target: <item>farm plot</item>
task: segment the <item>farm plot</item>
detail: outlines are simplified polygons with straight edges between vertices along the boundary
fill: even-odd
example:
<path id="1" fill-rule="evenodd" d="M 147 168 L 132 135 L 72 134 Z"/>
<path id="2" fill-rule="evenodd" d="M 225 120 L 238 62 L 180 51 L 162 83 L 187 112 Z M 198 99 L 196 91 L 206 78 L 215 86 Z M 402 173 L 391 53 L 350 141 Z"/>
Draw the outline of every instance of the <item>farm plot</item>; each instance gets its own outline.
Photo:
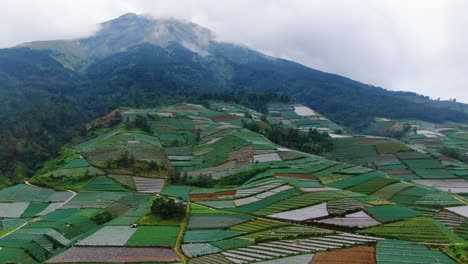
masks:
<path id="1" fill-rule="evenodd" d="M 191 187 L 190 186 L 176 185 L 167 185 L 169 186 L 165 186 L 161 193 L 162 194 L 166 195 L 180 198 L 184 200 L 185 201 L 190 201 L 189 193 L 191 189 Z"/>
<path id="2" fill-rule="evenodd" d="M 232 197 L 236 194 L 236 190 L 216 189 L 194 189 L 190 194 L 190 198 L 192 201 L 209 200 L 223 199 L 227 198 Z"/>
<path id="3" fill-rule="evenodd" d="M 275 228 L 281 226 L 287 225 L 286 223 L 277 221 L 269 220 L 270 219 L 257 218 L 257 219 L 249 221 L 236 225 L 230 227 L 229 229 L 239 231 L 250 232 L 254 232 Z"/>
<path id="4" fill-rule="evenodd" d="M 385 205 L 381 206 L 377 206 L 364 209 L 375 218 L 380 221 L 385 222 L 390 222 L 398 220 L 401 220 L 416 216 L 421 216 L 423 213 L 419 211 L 411 209 L 411 208 L 394 205 Z"/>
<path id="5" fill-rule="evenodd" d="M 99 176 L 101 177 L 97 177 L 83 188 L 83 190 L 88 191 L 125 191 L 123 192 L 129 191 L 111 179 L 107 177 L 103 176 Z"/>
<path id="6" fill-rule="evenodd" d="M 179 226 L 140 226 L 127 241 L 126 246 L 165 246 L 172 247 L 175 243 L 179 230 Z"/>
<path id="7" fill-rule="evenodd" d="M 260 201 L 261 200 L 266 198 L 288 190 L 293 189 L 294 188 L 288 185 L 282 185 L 284 186 L 277 187 L 273 189 L 271 189 L 265 192 L 260 193 L 254 196 L 251 196 L 234 200 L 234 204 L 237 206 L 241 206 Z"/>
<path id="8" fill-rule="evenodd" d="M 413 182 L 426 186 L 432 187 L 438 189 L 442 191 L 454 193 L 468 193 L 468 181 L 464 179 L 448 179 L 446 180 L 413 180 Z"/>
<path id="9" fill-rule="evenodd" d="M 85 159 L 81 158 L 77 158 L 69 162 L 63 166 L 63 169 L 70 169 L 77 168 L 88 167 L 89 165 L 89 164 Z"/>
<path id="10" fill-rule="evenodd" d="M 71 209 L 94 208 L 106 208 L 115 202 L 119 200 L 128 195 L 131 195 L 131 193 L 125 192 L 108 192 L 92 191 L 94 192 L 86 191 L 81 191 L 71 200 L 62 206 L 63 209 Z"/>
<path id="11" fill-rule="evenodd" d="M 276 203 L 298 195 L 300 193 L 298 190 L 294 189 L 288 189 L 290 190 L 283 191 L 255 202 L 251 203 L 241 206 L 235 208 L 231 208 L 227 209 L 227 210 L 245 213 L 253 213 L 263 215 L 261 214 L 266 215 L 261 212 L 263 209 L 275 204 Z"/>
<path id="12" fill-rule="evenodd" d="M 365 246 L 358 246 L 350 248 L 346 249 L 343 249 L 325 252 L 319 252 L 314 255 L 313 260 L 310 264 L 317 264 L 340 263 L 345 263 L 368 264 L 376 264 L 375 257 L 375 250 L 373 247 Z"/>
<path id="13" fill-rule="evenodd" d="M 35 260 L 27 253 L 21 249 L 17 248 L 0 248 L 0 263 L 13 263 L 32 264 L 36 264 L 40 263 Z"/>
<path id="14" fill-rule="evenodd" d="M 377 221 L 364 212 L 360 211 L 358 212 L 346 215 L 343 217 L 338 217 L 320 220 L 315 221 L 323 224 L 335 225 L 337 226 L 356 227 L 362 228 L 374 226 L 381 224 Z"/>
<path id="15" fill-rule="evenodd" d="M 249 196 L 253 195 L 272 189 L 280 186 L 282 184 L 278 182 L 274 182 L 276 183 L 272 183 L 255 187 L 253 188 L 249 188 L 241 189 L 237 190 L 237 191 L 235 195 L 236 198 L 241 197 Z"/>
<path id="16" fill-rule="evenodd" d="M 413 204 L 415 205 L 430 206 L 434 207 L 453 206 L 465 204 L 458 199 L 457 199 L 452 195 L 448 193 L 444 192 L 437 191 L 430 193 L 429 193 L 425 195 L 419 199 Z"/>
<path id="17" fill-rule="evenodd" d="M 124 246 L 132 235 L 135 233 L 136 229 L 132 228 L 128 226 L 105 226 L 96 232 L 88 237 L 78 242 L 76 245 L 83 246 Z"/>
<path id="18" fill-rule="evenodd" d="M 164 179 L 147 178 L 139 177 L 133 177 L 137 191 L 139 192 L 146 193 L 160 193 L 164 186 Z"/>
<path id="19" fill-rule="evenodd" d="M 295 113 L 300 116 L 314 116 L 319 115 L 316 112 L 309 108 L 304 106 L 295 106 L 294 109 Z"/>
<path id="20" fill-rule="evenodd" d="M 31 218 L 37 215 L 42 212 L 51 205 L 48 203 L 30 203 L 26 210 L 25 210 L 21 216 L 22 217 L 28 218 L 31 217 Z M 57 204 L 56 202 L 55 204 Z M 1 209 L 0 211 L 1 213 Z"/>
<path id="21" fill-rule="evenodd" d="M 15 218 L 19 217 L 25 212 L 29 205 L 29 203 L 22 202 L 19 202 L 15 203 L 0 203 L 0 217 L 4 217 Z"/>
<path id="22" fill-rule="evenodd" d="M 68 263 L 91 262 L 116 263 L 126 263 L 130 260 L 133 262 L 174 262 L 181 261 L 180 257 L 171 249 L 167 248 L 147 247 L 73 247 L 59 255 L 48 260 L 47 263 Z"/>
<path id="23" fill-rule="evenodd" d="M 435 191 L 428 188 L 416 186 L 412 186 L 412 187 L 407 188 L 396 194 L 391 198 L 391 201 L 400 204 L 407 205 L 411 205 L 413 204 L 424 196 L 433 192 Z"/>
<path id="24" fill-rule="evenodd" d="M 119 183 L 121 185 L 127 188 L 132 190 L 136 190 L 136 187 L 132 176 L 126 175 L 121 175 L 110 174 L 108 177 Z"/>
<path id="25" fill-rule="evenodd" d="M 242 238 L 246 238 L 253 241 L 257 242 L 274 240 L 285 239 L 289 239 L 297 237 L 314 236 L 321 236 L 333 233 L 335 232 L 330 230 L 320 228 L 298 225 L 292 225 L 290 226 L 285 226 L 258 232 L 250 233 L 241 237 Z"/>
<path id="26" fill-rule="evenodd" d="M 327 250 L 348 247 L 351 245 L 358 245 L 376 241 L 377 239 L 370 237 L 343 233 L 345 234 L 333 235 L 305 239 L 289 240 L 284 240 L 262 243 L 242 248 L 237 248 L 233 250 L 225 251 L 221 253 L 223 255 L 229 260 L 235 263 L 246 263 L 271 260 L 288 256 Z"/>
<path id="27" fill-rule="evenodd" d="M 257 162 L 260 163 L 269 162 L 282 161 L 278 154 L 276 153 L 270 153 L 268 154 L 264 154 L 254 155 L 254 162 L 257 163 Z"/>
<path id="28" fill-rule="evenodd" d="M 236 214 L 192 214 L 189 220 L 188 229 L 207 229 L 211 228 L 215 229 L 220 228 L 227 228 L 231 226 L 239 224 L 253 219 L 254 217 L 248 215 Z"/>
<path id="29" fill-rule="evenodd" d="M 379 177 L 372 179 L 367 182 L 358 185 L 348 189 L 348 190 L 352 191 L 366 194 L 370 194 L 374 192 L 391 184 L 398 182 L 398 180 L 392 178 L 379 176 Z"/>
<path id="30" fill-rule="evenodd" d="M 466 218 L 468 218 L 468 206 L 459 206 L 455 207 L 451 207 L 445 208 L 448 210 L 462 216 Z"/>
<path id="31" fill-rule="evenodd" d="M 388 176 L 387 176 L 381 172 L 373 171 L 374 172 L 370 172 L 342 180 L 329 184 L 330 188 L 331 187 L 342 189 L 346 189 L 354 187 L 363 184 L 365 184 L 370 181 L 374 179 L 388 179 Z M 376 191 L 375 189 L 372 190 Z M 378 186 L 378 181 L 377 184 Z M 383 187 L 385 186 L 380 186 Z"/>
<path id="32" fill-rule="evenodd" d="M 412 149 L 411 148 L 400 142 L 396 141 L 389 141 L 391 142 L 380 143 L 376 145 L 377 152 L 382 155 L 389 154 L 394 154 L 394 153 L 410 151 Z"/>
<path id="33" fill-rule="evenodd" d="M 196 257 L 215 253 L 222 251 L 223 250 L 209 243 L 192 243 L 190 244 L 184 244 L 182 245 L 182 249 L 185 255 L 192 258 L 192 257 Z"/>
<path id="34" fill-rule="evenodd" d="M 336 215 L 341 215 L 349 211 L 355 211 L 353 210 L 363 209 L 370 206 L 370 205 L 364 203 L 351 198 L 343 198 L 345 199 L 341 199 L 327 202 L 327 209 L 329 213 L 329 214 Z"/>
<path id="35" fill-rule="evenodd" d="M 323 217 L 328 216 L 328 213 L 326 203 L 322 203 L 320 204 L 311 206 L 299 209 L 297 209 L 269 215 L 269 217 L 287 220 L 300 221 L 304 221 L 310 219 L 320 218 Z"/>
<path id="36" fill-rule="evenodd" d="M 310 263 L 312 259 L 315 256 L 312 254 L 302 254 L 304 255 L 292 256 L 271 260 L 258 262 L 256 263 L 263 264 L 273 264 L 298 263 Z"/>
<path id="37" fill-rule="evenodd" d="M 18 184 L 5 189 L 0 190 L 0 201 L 3 202 L 43 202 L 47 201 L 48 197 L 54 193 L 54 191 L 49 189 L 35 187 L 23 184 Z"/>
<path id="38" fill-rule="evenodd" d="M 233 237 L 239 236 L 243 234 L 245 234 L 245 232 L 236 231 L 232 230 L 214 229 L 208 229 L 206 230 L 190 230 L 186 231 L 184 238 L 184 242 L 187 243 L 192 243 L 207 242 L 220 240 Z"/>
<path id="39" fill-rule="evenodd" d="M 405 241 L 395 240 L 384 240 L 377 242 L 376 251 L 376 257 L 377 263 L 400 263 L 402 262 L 410 264 L 425 263 L 436 263 L 453 264 L 457 263 L 441 252 L 436 250 L 431 250 L 425 246 Z"/>
<path id="40" fill-rule="evenodd" d="M 381 199 L 390 200 L 395 194 L 400 192 L 407 188 L 413 186 L 409 183 L 403 182 L 395 182 L 397 183 L 390 184 L 380 189 L 372 194 L 374 196 L 381 198 Z"/>
<path id="41" fill-rule="evenodd" d="M 411 241 L 432 243 L 447 244 L 455 242 L 459 239 L 454 233 L 442 224 L 437 222 L 430 218 L 424 217 L 416 217 L 407 220 L 386 224 L 376 227 L 372 227 L 358 232 L 360 233 L 386 237 Z"/>
<path id="42" fill-rule="evenodd" d="M 339 191 L 327 191 L 313 192 L 295 196 L 282 200 L 266 207 L 256 212 L 256 214 L 263 215 L 269 215 L 294 209 L 313 205 L 328 201 L 335 200 L 342 198 L 362 196 L 362 195 L 347 191 L 337 190 Z"/>

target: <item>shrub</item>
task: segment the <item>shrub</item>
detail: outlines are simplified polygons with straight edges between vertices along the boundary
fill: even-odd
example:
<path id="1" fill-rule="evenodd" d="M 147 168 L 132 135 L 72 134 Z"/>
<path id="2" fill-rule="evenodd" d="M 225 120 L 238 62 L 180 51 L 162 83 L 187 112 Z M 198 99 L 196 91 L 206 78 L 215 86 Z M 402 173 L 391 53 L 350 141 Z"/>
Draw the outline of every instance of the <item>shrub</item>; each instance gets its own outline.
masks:
<path id="1" fill-rule="evenodd" d="M 184 216 L 186 212 L 186 203 L 179 199 L 174 198 L 170 197 L 157 197 L 153 202 L 152 206 L 151 207 L 151 212 L 154 214 L 166 219 L 171 218 L 180 218 Z"/>

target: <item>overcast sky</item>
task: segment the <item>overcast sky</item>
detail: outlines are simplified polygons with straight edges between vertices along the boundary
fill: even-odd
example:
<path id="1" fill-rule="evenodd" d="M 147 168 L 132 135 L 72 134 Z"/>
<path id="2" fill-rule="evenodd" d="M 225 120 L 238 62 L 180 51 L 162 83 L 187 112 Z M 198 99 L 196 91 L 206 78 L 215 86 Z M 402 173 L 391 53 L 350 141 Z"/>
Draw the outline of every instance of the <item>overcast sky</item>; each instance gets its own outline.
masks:
<path id="1" fill-rule="evenodd" d="M 358 0 L 325 0 L 321 1 L 307 0 L 286 0 L 282 1 L 266 0 L 212 0 L 183 1 L 131 0 L 0 0 L 0 48 L 9 47 L 26 41 L 76 38 L 88 35 L 95 31 L 97 23 L 112 19 L 128 12 L 151 14 L 155 17 L 171 17 L 187 19 L 211 29 L 219 40 L 240 43 L 273 56 L 294 60 L 313 68 L 346 76 L 359 81 L 394 90 L 406 90 L 444 99 L 453 98 L 468 103 L 468 1 L 394 0 Z"/>

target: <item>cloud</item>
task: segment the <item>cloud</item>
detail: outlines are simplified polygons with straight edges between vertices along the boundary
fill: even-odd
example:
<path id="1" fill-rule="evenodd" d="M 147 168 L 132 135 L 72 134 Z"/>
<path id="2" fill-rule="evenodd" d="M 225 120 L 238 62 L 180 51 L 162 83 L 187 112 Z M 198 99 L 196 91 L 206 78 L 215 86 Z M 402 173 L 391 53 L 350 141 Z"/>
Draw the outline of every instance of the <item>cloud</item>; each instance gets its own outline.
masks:
<path id="1" fill-rule="evenodd" d="M 270 55 L 294 60 L 313 68 L 346 76 L 356 80 L 394 90 L 408 90 L 438 98 L 456 98 L 460 101 L 468 102 L 468 93 L 465 87 L 468 82 L 468 53 L 466 49 L 468 42 L 468 18 L 465 14 L 468 2 L 464 1 L 396 0 L 329 0 L 325 1 L 303 0 L 240 0 L 236 1 L 194 0 L 178 1 L 124 0 L 52 0 L 12 1 L 0 0 L 1 15 L 0 20 L 0 47 L 7 47 L 32 40 L 67 39 L 89 35 L 96 30 L 96 24 L 116 17 L 126 12 L 147 13 L 157 17 L 170 17 L 183 18 L 205 26 L 214 31 L 219 40 L 244 44 Z"/>

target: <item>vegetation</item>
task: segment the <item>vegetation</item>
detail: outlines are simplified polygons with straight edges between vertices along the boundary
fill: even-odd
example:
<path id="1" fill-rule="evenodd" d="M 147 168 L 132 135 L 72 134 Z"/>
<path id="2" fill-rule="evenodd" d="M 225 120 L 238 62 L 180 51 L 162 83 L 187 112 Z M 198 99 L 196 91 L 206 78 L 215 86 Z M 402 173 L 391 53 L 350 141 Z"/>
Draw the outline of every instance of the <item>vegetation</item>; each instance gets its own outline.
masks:
<path id="1" fill-rule="evenodd" d="M 119 169 L 123 169 L 130 170 L 135 173 L 157 172 L 164 168 L 159 166 L 157 162 L 155 161 L 136 160 L 134 156 L 129 153 L 129 151 L 125 150 L 115 160 L 111 159 L 106 161 L 105 166 L 107 170 Z"/>
<path id="2" fill-rule="evenodd" d="M 154 214 L 163 218 L 181 218 L 185 215 L 187 207 L 186 203 L 181 200 L 175 198 L 167 197 L 157 197 L 153 202 L 151 206 L 151 212 Z"/>
<path id="3" fill-rule="evenodd" d="M 460 150 L 455 149 L 453 148 L 443 147 L 440 149 L 440 153 L 447 156 L 463 162 L 466 163 L 468 163 L 468 155 L 467 155 Z"/>
<path id="4" fill-rule="evenodd" d="M 463 243 L 446 246 L 444 249 L 444 252 L 456 260 L 460 263 L 467 263 L 468 261 L 468 242 Z"/>
<path id="5" fill-rule="evenodd" d="M 315 129 L 311 129 L 307 132 L 302 132 L 295 128 L 287 127 L 279 123 L 270 124 L 265 120 L 263 121 L 254 121 L 250 122 L 246 121 L 242 122 L 244 127 L 257 133 L 264 135 L 273 142 L 291 149 L 299 150 L 305 152 L 318 155 L 322 155 L 333 150 L 333 142 L 327 133 L 320 133 Z"/>
<path id="6" fill-rule="evenodd" d="M 183 173 L 172 171 L 169 176 L 170 184 L 192 185 L 191 186 L 207 188 L 215 187 L 222 188 L 220 187 L 241 185 L 258 174 L 267 170 L 269 168 L 261 167 L 255 167 L 252 169 L 248 170 L 237 173 L 223 177 L 219 179 L 215 179 L 210 175 L 188 176 L 186 172 Z"/>
<path id="7" fill-rule="evenodd" d="M 137 115 L 135 119 L 135 120 L 132 121 L 128 119 L 125 121 L 125 125 L 127 129 L 132 130 L 130 129 L 138 128 L 144 131 L 144 132 L 151 133 L 151 125 L 148 119 L 145 117 L 141 115 Z"/>

